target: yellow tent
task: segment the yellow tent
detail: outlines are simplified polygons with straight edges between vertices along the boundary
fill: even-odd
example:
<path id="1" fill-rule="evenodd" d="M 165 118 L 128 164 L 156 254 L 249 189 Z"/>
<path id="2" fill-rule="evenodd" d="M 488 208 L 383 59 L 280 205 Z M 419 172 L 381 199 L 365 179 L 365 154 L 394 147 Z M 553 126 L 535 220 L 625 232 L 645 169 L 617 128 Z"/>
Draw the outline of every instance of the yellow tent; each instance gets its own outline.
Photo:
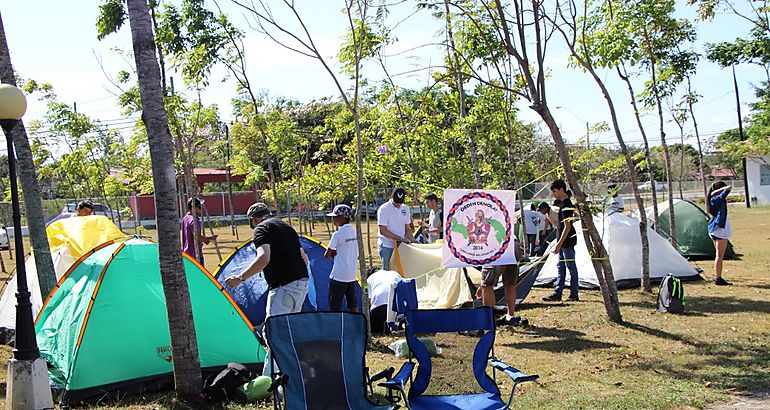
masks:
<path id="1" fill-rule="evenodd" d="M 416 283 L 418 300 L 420 308 L 450 308 L 457 307 L 472 300 L 471 290 L 462 269 L 466 269 L 468 276 L 474 284 L 479 284 L 481 280 L 481 272 L 474 268 L 444 268 L 441 264 L 442 242 L 431 244 L 399 244 L 391 260 L 391 265 L 402 277 L 415 279 Z"/>
<path id="2" fill-rule="evenodd" d="M 52 253 L 59 252 L 63 247 L 67 247 L 71 256 L 76 260 L 84 254 L 97 246 L 110 241 L 121 241 L 126 239 L 126 235 L 113 223 L 107 217 L 100 215 L 92 215 L 94 216 L 74 217 L 57 220 L 46 228 L 50 249 Z"/>
<path id="3" fill-rule="evenodd" d="M 122 241 L 128 238 L 106 216 L 96 215 L 83 217 L 74 217 L 57 220 L 46 228 L 57 282 L 79 258 L 93 249 L 105 243 Z M 15 312 L 17 283 L 15 275 L 7 283 L 0 298 L 0 342 L 8 342 L 9 335 L 15 328 Z M 32 251 L 25 264 L 28 287 L 31 294 L 31 300 L 33 315 L 35 317 L 41 308 L 44 299 L 40 289 L 34 255 Z"/>

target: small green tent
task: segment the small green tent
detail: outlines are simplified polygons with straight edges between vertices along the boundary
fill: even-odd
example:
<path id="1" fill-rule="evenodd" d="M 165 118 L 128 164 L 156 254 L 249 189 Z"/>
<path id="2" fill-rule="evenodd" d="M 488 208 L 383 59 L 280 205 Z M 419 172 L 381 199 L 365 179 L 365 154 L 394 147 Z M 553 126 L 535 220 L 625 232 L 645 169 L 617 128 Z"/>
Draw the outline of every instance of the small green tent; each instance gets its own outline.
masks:
<path id="1" fill-rule="evenodd" d="M 51 381 L 63 390 L 58 400 L 64 403 L 74 403 L 90 399 L 148 391 L 173 386 L 170 338 L 165 299 L 161 283 L 158 244 L 138 239 L 132 239 L 126 242 L 106 244 L 84 255 L 68 271 L 42 308 L 35 325 L 40 352 L 49 364 Z M 186 255 L 184 263 L 191 299 L 201 365 L 205 372 L 217 371 L 233 361 L 257 368 L 264 360 L 264 351 L 259 345 L 252 326 L 216 280 L 202 267 Z"/>
<path id="2" fill-rule="evenodd" d="M 713 242 L 708 233 L 708 226 L 709 218 L 705 212 L 693 202 L 686 200 L 674 200 L 674 213 L 676 220 L 676 230 L 677 248 L 682 255 L 694 259 L 715 259 L 715 250 Z M 668 201 L 658 204 L 659 220 L 659 227 L 658 232 L 668 240 L 670 227 L 668 208 Z M 731 243 L 728 242 L 725 258 L 731 259 L 736 256 Z M 647 212 L 648 218 L 652 218 L 654 208 L 648 207 Z"/>

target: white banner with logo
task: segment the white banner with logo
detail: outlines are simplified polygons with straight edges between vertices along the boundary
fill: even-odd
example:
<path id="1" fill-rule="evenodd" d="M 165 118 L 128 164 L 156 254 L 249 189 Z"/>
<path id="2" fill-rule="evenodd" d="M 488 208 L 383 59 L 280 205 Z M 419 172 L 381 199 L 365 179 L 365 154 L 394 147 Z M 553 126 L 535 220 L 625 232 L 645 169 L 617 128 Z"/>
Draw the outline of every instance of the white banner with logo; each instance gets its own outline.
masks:
<path id="1" fill-rule="evenodd" d="M 484 190 L 450 189 L 444 191 L 444 246 L 442 256 L 442 265 L 447 268 L 456 267 L 502 265 L 516 263 L 514 234 L 515 191 L 503 190 Z"/>

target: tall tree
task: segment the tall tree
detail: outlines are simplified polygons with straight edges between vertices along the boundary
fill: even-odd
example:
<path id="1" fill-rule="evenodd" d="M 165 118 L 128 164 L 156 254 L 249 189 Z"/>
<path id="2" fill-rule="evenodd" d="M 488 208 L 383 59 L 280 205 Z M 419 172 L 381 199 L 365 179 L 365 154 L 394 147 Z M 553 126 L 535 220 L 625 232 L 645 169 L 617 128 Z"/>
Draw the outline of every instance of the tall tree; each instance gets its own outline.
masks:
<path id="1" fill-rule="evenodd" d="M 341 48 L 339 57 L 344 71 L 353 81 L 352 92 L 345 89 L 340 81 L 340 75 L 333 70 L 319 49 L 304 20 L 294 2 L 287 0 L 281 1 L 300 29 L 300 33 L 294 33 L 275 18 L 275 15 L 265 0 L 247 3 L 240 0 L 231 0 L 236 4 L 249 11 L 257 21 L 259 30 L 281 45 L 288 49 L 316 60 L 333 81 L 344 104 L 353 117 L 356 153 L 356 209 L 360 210 L 355 215 L 357 238 L 363 238 L 361 226 L 361 205 L 364 198 L 363 192 L 364 182 L 364 163 L 362 137 L 360 103 L 361 83 L 362 79 L 361 72 L 362 61 L 376 54 L 377 47 L 380 41 L 369 25 L 369 16 L 370 0 L 344 0 L 344 10 L 348 25 L 347 37 Z M 367 279 L 366 263 L 363 240 L 359 240 L 359 272 L 363 284 Z M 369 321 L 369 304 L 367 291 L 365 286 L 362 298 L 363 312 Z M 277 39 L 277 35 L 285 36 L 292 44 L 288 45 Z"/>
<path id="2" fill-rule="evenodd" d="M 182 259 L 177 212 L 177 195 L 172 140 L 167 120 L 151 18 L 146 0 L 126 0 L 142 105 L 142 119 L 147 130 L 152 166 L 158 227 L 158 238 L 160 270 L 167 310 L 173 359 L 173 369 L 177 394 L 187 398 L 195 397 L 202 390 L 201 369 L 188 285 Z"/>
<path id="3" fill-rule="evenodd" d="M 458 96 L 459 120 L 460 126 L 466 136 L 472 168 L 473 169 L 475 188 L 478 189 L 482 188 L 481 176 L 478 163 L 476 144 L 472 131 L 468 125 L 468 121 L 466 117 L 467 110 L 463 71 L 455 44 L 452 26 L 452 14 L 449 8 L 449 0 L 444 1 L 448 52 L 449 66 L 455 77 Z"/>
<path id="4" fill-rule="evenodd" d="M 18 174 L 23 193 L 31 246 L 35 254 L 35 262 L 40 286 L 41 296 L 45 299 L 54 288 L 57 282 L 45 228 L 45 221 L 37 174 L 30 143 L 22 121 L 12 131 L 12 135 L 17 158 Z M 12 64 L 8 45 L 1 16 L 0 17 L 0 82 L 16 86 L 16 79 Z M 21 232 L 16 232 L 15 235 L 21 235 Z M 24 261 L 17 261 L 17 263 L 24 263 Z"/>
<path id="5" fill-rule="evenodd" d="M 573 171 L 569 152 L 558 125 L 548 105 L 546 87 L 547 69 L 545 65 L 547 45 L 553 29 L 549 27 L 545 14 L 544 3 L 540 0 L 513 0 L 507 8 L 501 3 L 481 0 L 481 4 L 488 14 L 499 37 L 499 46 L 512 56 L 518 68 L 516 84 L 521 84 L 521 88 L 510 90 L 529 102 L 531 107 L 542 119 L 546 124 L 554 141 L 565 176 L 574 193 L 577 209 L 584 230 L 583 234 L 595 269 L 602 293 L 605 309 L 610 321 L 623 322 L 618 301 L 617 289 L 608 255 L 593 220 L 593 216 L 581 186 Z"/>
<path id="6" fill-rule="evenodd" d="M 565 6 L 558 6 L 558 18 L 550 21 L 562 35 L 568 47 L 575 62 L 591 76 L 605 99 L 610 115 L 613 130 L 620 148 L 621 153 L 625 159 L 631 186 L 640 216 L 640 221 L 639 225 L 642 249 L 641 283 L 644 292 L 651 292 L 649 269 L 649 242 L 647 232 L 648 224 L 643 200 L 639 191 L 636 164 L 625 142 L 619 124 L 614 101 L 604 81 L 597 72 L 597 67 L 604 68 L 612 65 L 612 60 L 602 58 L 601 50 L 607 46 L 594 37 L 594 33 L 599 31 L 597 20 L 601 21 L 602 12 L 591 7 L 590 1 L 586 0 L 582 4 L 582 10 L 574 0 L 570 0 Z"/>

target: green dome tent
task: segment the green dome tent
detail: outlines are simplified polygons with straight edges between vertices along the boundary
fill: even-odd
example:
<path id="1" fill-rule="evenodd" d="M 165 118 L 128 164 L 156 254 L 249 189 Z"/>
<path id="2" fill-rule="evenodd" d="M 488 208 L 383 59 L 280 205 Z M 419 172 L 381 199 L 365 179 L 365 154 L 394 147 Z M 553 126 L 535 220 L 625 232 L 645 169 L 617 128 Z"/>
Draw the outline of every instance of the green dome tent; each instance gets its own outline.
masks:
<path id="1" fill-rule="evenodd" d="M 694 259 L 715 259 L 715 250 L 713 242 L 708 233 L 708 225 L 709 217 L 701 208 L 691 201 L 674 199 L 674 213 L 676 220 L 676 228 L 677 248 L 683 256 Z M 668 201 L 658 204 L 659 220 L 659 227 L 658 232 L 668 240 L 670 227 L 668 208 Z M 728 242 L 725 258 L 730 259 L 735 258 L 735 253 L 732 244 Z M 646 210 L 649 219 L 652 220 L 653 214 L 653 208 L 649 206 Z"/>
<path id="2" fill-rule="evenodd" d="M 158 245 L 138 238 L 121 243 L 107 243 L 85 254 L 70 268 L 45 303 L 36 321 L 35 328 L 41 354 L 49 364 L 51 382 L 62 389 L 59 399 L 62 403 L 74 403 L 85 400 L 154 390 L 173 385 L 170 338 L 165 299 L 161 282 Z M 230 362 L 238 362 L 256 369 L 264 360 L 264 351 L 259 345 L 252 326 L 215 279 L 202 267 L 186 255 L 184 261 L 191 299 L 201 365 L 205 372 L 218 371 Z"/>

